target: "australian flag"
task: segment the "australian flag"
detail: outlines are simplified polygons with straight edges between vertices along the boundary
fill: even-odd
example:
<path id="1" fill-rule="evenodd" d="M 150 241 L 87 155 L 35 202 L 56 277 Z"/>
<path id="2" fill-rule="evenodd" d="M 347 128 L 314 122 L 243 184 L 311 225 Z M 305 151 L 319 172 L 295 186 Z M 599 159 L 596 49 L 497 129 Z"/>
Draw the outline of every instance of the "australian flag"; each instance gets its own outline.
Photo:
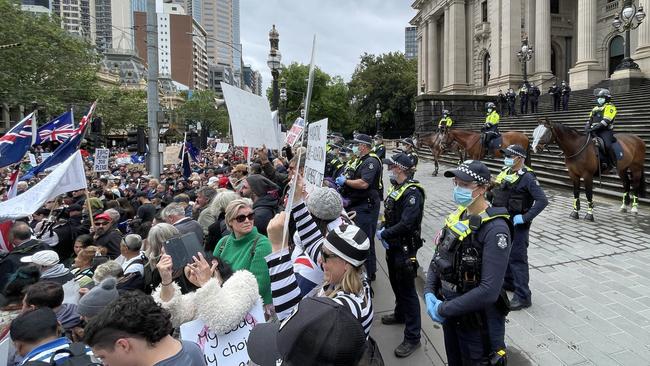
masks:
<path id="1" fill-rule="evenodd" d="M 186 141 L 183 146 L 183 148 L 179 154 L 179 158 L 182 158 L 182 165 L 183 175 L 186 180 L 191 174 L 191 161 L 199 162 L 199 154 L 200 152 L 198 148 L 193 146 L 190 141 Z M 184 149 L 184 154 L 182 153 Z"/>
<path id="2" fill-rule="evenodd" d="M 0 137 L 0 168 L 16 163 L 22 160 L 25 154 L 34 143 L 36 140 L 36 123 L 32 112 L 11 129 L 4 136 Z"/>
<path id="3" fill-rule="evenodd" d="M 56 142 L 63 143 L 74 134 L 75 130 L 73 122 L 73 115 L 72 111 L 68 111 L 42 126 L 38 130 L 37 145 L 47 142 Z"/>

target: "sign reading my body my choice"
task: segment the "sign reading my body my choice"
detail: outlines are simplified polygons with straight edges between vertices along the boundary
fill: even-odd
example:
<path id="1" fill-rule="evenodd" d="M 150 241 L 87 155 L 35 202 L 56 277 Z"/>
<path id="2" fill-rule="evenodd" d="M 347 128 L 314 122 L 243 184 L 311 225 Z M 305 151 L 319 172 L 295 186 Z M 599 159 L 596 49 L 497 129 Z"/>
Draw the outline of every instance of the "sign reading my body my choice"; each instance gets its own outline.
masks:
<path id="1" fill-rule="evenodd" d="M 211 331 L 209 327 L 201 320 L 195 320 L 181 325 L 180 329 L 181 339 L 197 343 L 203 351 L 206 365 L 211 366 L 246 366 L 250 360 L 247 349 L 247 342 L 251 329 L 257 324 L 265 322 L 264 313 L 261 300 L 259 300 L 252 309 L 236 327 L 222 335 L 218 335 Z"/>
<path id="2" fill-rule="evenodd" d="M 308 136 L 307 153 L 305 163 L 305 180 L 307 184 L 307 189 L 311 190 L 316 187 L 321 187 L 322 185 L 324 175 L 326 159 L 326 146 L 328 119 L 324 119 L 308 125 L 307 138 Z"/>

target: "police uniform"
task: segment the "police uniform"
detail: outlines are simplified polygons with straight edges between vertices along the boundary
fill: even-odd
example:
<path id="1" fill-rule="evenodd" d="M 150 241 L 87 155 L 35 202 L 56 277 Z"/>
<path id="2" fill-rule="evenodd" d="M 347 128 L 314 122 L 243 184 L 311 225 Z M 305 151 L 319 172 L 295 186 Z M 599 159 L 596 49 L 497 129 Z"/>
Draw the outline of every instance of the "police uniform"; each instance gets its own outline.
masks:
<path id="1" fill-rule="evenodd" d="M 565 82 L 563 82 L 560 88 L 560 92 L 562 103 L 562 108 L 564 111 L 568 111 L 569 97 L 570 97 L 571 89 Z"/>
<path id="2" fill-rule="evenodd" d="M 373 146 L 371 151 L 376 154 L 378 158 L 383 160 L 385 157 L 386 153 L 386 149 L 383 143 L 381 142 L 379 143 L 375 143 Z M 376 134 L 375 139 L 381 139 L 382 137 Z"/>
<path id="3" fill-rule="evenodd" d="M 554 83 L 549 89 L 548 93 L 552 95 L 553 99 L 553 111 L 559 111 L 560 109 L 560 90 L 558 86 Z"/>
<path id="4" fill-rule="evenodd" d="M 528 89 L 527 85 L 523 84 L 519 91 L 520 105 L 520 113 L 523 114 L 527 114 L 528 112 Z"/>
<path id="5" fill-rule="evenodd" d="M 486 108 L 491 108 L 492 110 L 486 114 L 485 123 L 481 130 L 485 135 L 484 146 L 489 154 L 489 147 L 491 140 L 495 137 L 499 135 L 498 126 L 500 120 L 500 116 L 496 110 L 496 106 L 492 103 L 488 103 Z"/>
<path id="6" fill-rule="evenodd" d="M 341 174 L 338 174 L 345 165 L 339 158 L 339 152 L 342 147 L 338 145 L 334 144 L 327 144 L 328 149 L 326 155 L 326 161 L 324 175 L 326 177 L 335 178 Z"/>
<path id="7" fill-rule="evenodd" d="M 544 192 L 531 169 L 525 166 L 517 171 L 513 171 L 508 167 L 504 167 L 495 180 L 496 187 L 492 189 L 492 206 L 506 208 L 513 219 L 518 215 L 523 215 L 523 224 L 515 222 L 509 263 L 504 288 L 514 290 L 514 296 L 510 308 L 517 310 L 531 305 L 531 292 L 529 286 L 529 271 L 527 249 L 529 242 L 529 232 L 532 221 L 549 204 Z M 506 157 L 518 156 L 522 158 L 526 158 L 526 151 L 519 145 L 512 145 L 501 150 Z"/>
<path id="8" fill-rule="evenodd" d="M 392 185 L 384 202 L 384 211 L 385 223 L 384 228 L 380 233 L 384 246 L 388 246 L 386 254 L 390 283 L 395 296 L 395 308 L 393 314 L 382 317 L 382 323 L 387 324 L 405 323 L 403 344 L 407 351 L 402 350 L 402 355 L 398 354 L 400 346 L 395 352 L 400 357 L 408 356 L 420 342 L 421 322 L 419 301 L 415 285 L 415 280 L 419 266 L 416 259 L 417 250 L 422 246 L 421 231 L 421 224 L 423 216 L 425 194 L 424 189 L 417 181 L 407 178 L 403 183 Z M 384 159 L 384 163 L 391 165 L 397 165 L 407 172 L 412 166 L 411 160 L 405 153 L 400 153 L 389 159 Z"/>
<path id="9" fill-rule="evenodd" d="M 505 320 L 509 307 L 506 294 L 502 289 L 503 279 L 507 268 L 511 245 L 511 229 L 508 212 L 503 208 L 490 207 L 478 215 L 469 217 L 465 207 L 459 206 L 457 210 L 448 216 L 439 236 L 434 256 L 430 264 L 424 290 L 425 298 L 434 295 L 437 299 L 437 316 L 441 316 L 448 362 L 450 366 L 461 365 L 505 365 Z M 474 181 L 486 184 L 489 180 L 490 174 L 486 166 L 478 161 L 468 160 L 454 170 L 445 172 L 446 177 L 456 176 L 464 181 Z"/>
<path id="10" fill-rule="evenodd" d="M 443 110 L 443 118 L 441 118 L 438 124 L 438 130 L 443 130 L 443 131 L 451 128 L 453 124 L 453 121 L 449 115 L 449 113 L 446 109 L 444 112 Z"/>
<path id="11" fill-rule="evenodd" d="M 419 161 L 419 158 L 417 153 L 415 149 L 415 145 L 414 141 L 410 138 L 405 138 L 400 140 L 400 142 L 406 145 L 411 147 L 410 151 L 408 151 L 404 150 L 404 153 L 411 159 L 412 163 L 412 167 L 410 170 L 408 175 L 409 179 L 413 179 L 414 175 L 417 170 L 417 166 Z"/>
<path id="12" fill-rule="evenodd" d="M 604 149 L 606 153 L 606 157 L 610 166 L 615 167 L 617 162 L 617 159 L 612 146 L 614 142 L 616 142 L 613 131 L 614 125 L 614 120 L 617 114 L 617 110 L 614 104 L 609 101 L 611 97 L 608 90 L 604 89 L 597 89 L 596 92 L 602 90 L 604 94 L 602 97 L 604 97 L 606 101 L 603 105 L 594 107 L 590 113 L 589 119 L 590 123 L 589 129 L 602 139 L 604 145 Z"/>

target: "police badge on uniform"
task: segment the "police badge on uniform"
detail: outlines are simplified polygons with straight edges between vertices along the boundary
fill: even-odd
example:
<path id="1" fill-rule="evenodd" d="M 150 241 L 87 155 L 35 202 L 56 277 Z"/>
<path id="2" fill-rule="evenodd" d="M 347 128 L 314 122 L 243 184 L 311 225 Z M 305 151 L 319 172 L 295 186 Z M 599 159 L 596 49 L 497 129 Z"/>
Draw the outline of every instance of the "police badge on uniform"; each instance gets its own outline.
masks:
<path id="1" fill-rule="evenodd" d="M 370 163 L 368 166 L 368 167 L 370 170 L 374 169 L 374 163 Z"/>
<path id="2" fill-rule="evenodd" d="M 414 205 L 416 203 L 416 199 L 415 196 L 411 196 L 409 199 L 409 203 L 410 205 Z"/>
<path id="3" fill-rule="evenodd" d="M 507 248 L 508 244 L 508 238 L 506 234 L 500 233 L 496 235 L 498 240 L 497 242 L 497 246 L 501 249 L 503 249 Z"/>

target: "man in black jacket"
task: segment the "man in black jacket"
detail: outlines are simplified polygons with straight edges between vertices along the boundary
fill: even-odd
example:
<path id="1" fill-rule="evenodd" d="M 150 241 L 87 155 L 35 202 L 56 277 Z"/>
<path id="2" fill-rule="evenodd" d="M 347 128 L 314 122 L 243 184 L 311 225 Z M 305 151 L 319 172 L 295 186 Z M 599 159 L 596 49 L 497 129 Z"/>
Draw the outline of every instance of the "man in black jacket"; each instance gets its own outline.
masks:
<path id="1" fill-rule="evenodd" d="M 95 215 L 94 220 L 95 227 L 94 230 L 94 242 L 96 246 L 105 247 L 107 250 L 107 256 L 112 259 L 117 258 L 120 254 L 120 243 L 122 239 L 122 233 L 117 228 L 111 217 L 105 213 Z"/>
<path id="2" fill-rule="evenodd" d="M 18 220 L 12 227 L 9 232 L 9 238 L 15 249 L 0 259 L 0 288 L 4 289 L 9 277 L 18 270 L 18 268 L 24 265 L 20 260 L 22 258 L 33 254 L 42 250 L 48 249 L 47 245 L 38 240 L 31 238 L 32 234 L 31 229 L 27 223 Z"/>

